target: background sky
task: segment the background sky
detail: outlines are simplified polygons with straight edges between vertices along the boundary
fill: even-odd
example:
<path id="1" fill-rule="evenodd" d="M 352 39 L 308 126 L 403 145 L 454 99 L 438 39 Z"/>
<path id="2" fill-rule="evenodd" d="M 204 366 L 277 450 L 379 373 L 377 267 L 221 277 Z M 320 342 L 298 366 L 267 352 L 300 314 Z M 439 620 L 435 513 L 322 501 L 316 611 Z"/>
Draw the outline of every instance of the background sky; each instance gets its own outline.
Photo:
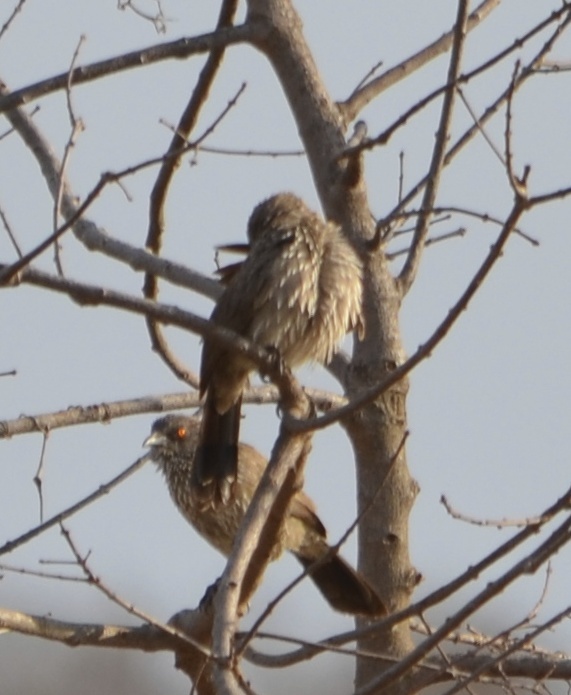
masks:
<path id="1" fill-rule="evenodd" d="M 449 517 L 438 500 L 443 493 L 459 511 L 480 518 L 521 518 L 535 515 L 557 499 L 569 485 L 567 440 L 571 379 L 568 363 L 571 238 L 568 225 L 570 201 L 535 210 L 521 227 L 541 243 L 537 248 L 515 235 L 487 281 L 442 345 L 410 375 L 408 459 L 421 490 L 411 518 L 411 556 L 424 578 L 418 598 L 467 568 L 514 532 L 466 525 Z M 17 376 L 0 379 L 0 420 L 120 399 L 185 390 L 151 350 L 143 319 L 116 310 L 80 307 L 64 297 L 25 286 L 0 292 L 0 372 L 16 368 Z M 79 547 L 90 554 L 91 568 L 116 592 L 161 620 L 196 603 L 223 567 L 223 559 L 179 517 L 157 472 L 150 466 L 67 523 Z M 67 70 L 82 35 L 77 64 L 86 64 L 159 42 L 209 31 L 216 21 L 217 2 L 164 0 L 167 34 L 157 35 L 152 24 L 111 2 L 35 3 L 29 0 L 0 43 L 1 77 L 13 90 Z M 73 110 L 86 126 L 72 151 L 67 173 L 74 194 L 85 197 L 105 171 L 115 171 L 163 153 L 188 97 L 204 58 L 196 58 L 133 70 L 73 89 Z M 169 195 L 164 255 L 208 274 L 215 270 L 213 246 L 243 239 L 251 207 L 270 194 L 289 188 L 319 207 L 305 158 L 226 157 L 202 152 L 182 165 Z M 306 2 L 297 3 L 315 59 L 334 98 L 342 101 L 375 63 L 389 68 L 451 28 L 457 11 L 454 0 Z M 186 678 L 173 671 L 171 654 L 153 655 L 67 647 L 12 635 L 1 635 L 0 662 L 4 694 L 76 692 L 79 676 L 83 692 L 187 693 Z M 299 150 L 297 131 L 274 74 L 262 56 L 246 46 L 230 48 L 196 133 L 209 126 L 245 81 L 247 90 L 207 144 L 244 150 Z M 82 497 L 138 458 L 155 414 L 52 432 L 45 452 L 44 515 L 48 517 Z M 571 185 L 568 126 L 571 109 L 571 77 L 563 73 L 531 79 L 514 101 L 513 135 L 516 171 L 531 163 L 530 190 L 535 194 Z M 426 340 L 467 285 L 497 234 L 497 227 L 463 219 L 467 235 L 427 249 L 418 279 L 402 310 L 402 330 L 409 355 Z M 26 252 L 51 232 L 53 204 L 34 159 L 15 134 L 0 140 L 0 205 Z M 66 620 L 137 623 L 87 585 L 4 574 L 0 584 L 0 605 Z M 404 191 L 426 172 L 439 113 L 435 103 L 366 159 L 371 209 L 379 218 L 396 205 L 400 151 L 404 152 Z M 354 517 L 354 478 L 350 448 L 339 427 L 316 434 L 306 484 L 334 541 L 342 534 Z M 0 544 L 38 523 L 38 498 L 33 482 L 43 440 L 36 434 L 0 441 Z M 481 137 L 444 174 L 439 203 L 465 206 L 502 218 L 510 209 L 512 198 L 503 168 Z M 117 186 L 107 187 L 88 215 L 114 237 L 142 246 L 146 235 L 148 197 L 156 171 L 147 170 L 123 182 L 131 199 Z M 560 5 L 554 0 L 532 3 L 506 0 L 467 41 L 465 69 L 482 63 Z M 350 619 L 333 614 L 307 581 L 274 614 L 267 629 L 313 640 L 351 627 Z M 445 55 L 380 97 L 361 114 L 373 136 L 445 79 L 449 59 Z M 140 295 L 142 276 L 85 249 L 69 234 L 63 242 L 63 265 L 69 277 Z M 308 693 L 327 668 L 332 674 L 331 694 L 349 691 L 353 671 L 349 660 L 327 657 L 281 674 L 249 669 L 256 690 L 288 693 L 298 684 Z M 488 631 L 523 618 L 541 596 L 545 572 L 526 578 L 480 613 L 475 626 Z M 41 99 L 34 119 L 60 157 L 70 132 L 65 96 L 60 93 Z M 39 560 L 69 562 L 71 555 L 55 529 L 2 560 L 37 570 Z M 473 109 L 480 113 L 508 83 L 516 55 L 464 87 Z M 538 616 L 545 619 L 565 606 L 571 557 L 567 549 L 554 558 L 548 592 Z M 271 406 L 245 419 L 241 437 L 268 454 L 279 423 Z M 271 567 L 252 607 L 254 615 L 299 569 L 286 557 Z M 162 284 L 160 299 L 207 316 L 212 306 L 207 299 Z M 181 331 L 167 330 L 173 350 L 195 370 L 199 364 L 199 338 Z M 571 634 L 566 623 L 540 641 L 546 648 L 566 650 Z M 324 369 L 303 370 L 305 384 L 336 388 Z M 475 591 L 471 588 L 428 617 L 436 624 Z M 457 104 L 452 136 L 460 134 L 472 122 L 463 105 Z M 502 150 L 505 121 L 500 115 L 486 129 Z M 6 234 L 0 232 L 0 263 L 16 259 Z M 571 42 L 564 36 L 553 57 L 563 61 L 571 56 Z M 545 33 L 516 56 L 526 59 L 546 41 Z M 0 25 L 6 21 L 16 0 L 0 7 Z M 35 264 L 53 272 L 50 251 Z M 438 224 L 435 234 L 454 230 L 458 221 Z M 508 566 L 505 562 L 483 578 L 481 587 Z M 355 543 L 350 541 L 342 553 L 354 561 Z M 73 568 L 57 565 L 56 571 L 77 575 Z"/>

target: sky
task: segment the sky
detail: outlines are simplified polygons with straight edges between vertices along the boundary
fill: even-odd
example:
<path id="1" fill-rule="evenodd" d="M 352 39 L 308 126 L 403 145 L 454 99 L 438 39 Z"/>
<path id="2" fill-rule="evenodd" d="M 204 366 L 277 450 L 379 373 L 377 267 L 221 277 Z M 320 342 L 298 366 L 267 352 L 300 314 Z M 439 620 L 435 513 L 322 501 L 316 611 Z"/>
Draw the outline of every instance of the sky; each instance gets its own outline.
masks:
<path id="1" fill-rule="evenodd" d="M 565 446 L 571 387 L 568 363 L 570 273 L 569 200 L 533 211 L 521 226 L 539 245 L 514 236 L 487 281 L 442 344 L 410 376 L 408 463 L 421 488 L 410 522 L 411 558 L 424 578 L 418 597 L 440 586 L 509 537 L 513 530 L 474 526 L 452 519 L 438 501 L 443 493 L 461 513 L 481 519 L 518 519 L 534 516 L 555 501 L 569 485 L 569 461 Z M 151 349 L 143 320 L 112 309 L 79 307 L 63 296 L 24 286 L 0 292 L 0 372 L 16 369 L 17 376 L 0 378 L 0 420 L 122 399 L 185 391 Z M 70 520 L 68 526 L 98 575 L 119 594 L 161 620 L 196 603 L 223 567 L 223 559 L 189 528 L 173 507 L 160 476 L 150 464 L 116 490 Z M 217 17 L 216 2 L 163 0 L 167 33 L 158 35 L 151 23 L 111 2 L 37 3 L 28 0 L 0 42 L 0 76 L 12 91 L 67 70 L 77 50 L 76 64 L 86 64 L 153 44 L 210 31 Z M 72 109 L 85 126 L 71 152 L 66 172 L 74 194 L 84 198 L 105 171 L 115 171 L 163 153 L 201 67 L 202 57 L 132 70 L 73 89 Z M 318 210 L 319 203 L 305 158 L 227 157 L 203 152 L 183 163 L 169 195 L 164 256 L 209 274 L 215 270 L 213 246 L 243 239 L 249 213 L 256 203 L 279 190 L 293 190 Z M 449 29 L 454 21 L 457 3 L 447 0 L 372 3 L 366 0 L 328 4 L 306 0 L 296 4 L 319 69 L 334 98 L 342 101 L 376 62 L 390 68 Z M 90 673 L 111 690 L 187 693 L 185 678 L 173 670 L 171 655 L 114 654 L 107 650 L 77 649 L 1 634 L 0 665 L 6 693 L 71 692 L 79 672 L 90 694 Z M 247 47 L 231 48 L 196 131 L 205 130 L 246 82 L 245 92 L 208 141 L 210 146 L 247 150 L 299 150 L 300 140 L 277 81 L 264 57 Z M 47 442 L 43 486 L 45 516 L 53 515 L 116 474 L 143 453 L 141 446 L 156 415 L 150 414 L 52 432 Z M 512 129 L 515 170 L 531 164 L 530 191 L 537 194 L 571 185 L 568 121 L 571 105 L 571 78 L 563 72 L 532 79 L 514 100 Z M 463 217 L 466 235 L 427 248 L 419 276 L 402 309 L 401 330 L 409 355 L 428 338 L 467 285 L 496 237 L 498 227 Z M 0 205 L 24 250 L 29 250 L 53 229 L 53 205 L 36 163 L 15 134 L 0 139 Z M 66 620 L 133 622 L 132 618 L 87 585 L 4 573 L 0 583 L 0 605 Z M 404 152 L 404 190 L 426 172 L 438 118 L 436 103 L 401 129 L 387 145 L 366 157 L 370 209 L 379 218 L 392 209 L 398 197 L 399 155 Z M 355 515 L 351 450 L 339 427 L 317 434 L 305 485 L 334 541 L 343 533 Z M 33 483 L 43 439 L 36 434 L 0 441 L 0 544 L 39 522 L 38 496 Z M 482 136 L 444 173 L 439 203 L 467 207 L 501 217 L 510 210 L 512 198 L 503 168 Z M 89 217 L 115 238 L 143 246 L 154 170 L 148 170 L 105 190 L 89 211 Z M 559 4 L 555 0 L 533 3 L 506 0 L 466 42 L 465 69 L 476 66 L 524 33 Z M 350 619 L 332 614 L 307 581 L 278 610 L 267 628 L 312 639 L 350 628 Z M 379 133 L 409 106 L 446 80 L 446 55 L 379 97 L 361 113 L 371 134 Z M 63 241 L 63 265 L 69 277 L 140 295 L 142 276 L 86 249 L 69 234 Z M 352 676 L 350 662 L 325 656 L 317 665 L 303 665 L 282 679 L 272 672 L 249 671 L 258 691 L 287 692 L 296 682 L 306 688 L 328 668 L 332 675 L 331 693 L 348 692 Z M 541 572 L 526 578 L 481 612 L 476 625 L 486 631 L 524 617 L 541 597 L 546 575 Z M 39 561 L 57 562 L 55 571 L 78 576 L 68 565 L 71 556 L 58 531 L 52 530 L 2 560 L 15 566 L 40 569 Z M 480 113 L 508 83 L 516 57 L 527 58 L 546 40 L 545 34 L 463 89 L 471 107 Z M 60 158 L 71 130 L 65 96 L 58 92 L 25 107 L 41 107 L 33 118 Z M 571 557 L 567 548 L 555 558 L 539 617 L 547 618 L 565 606 Z M 279 423 L 271 406 L 261 414 L 248 407 L 242 437 L 268 454 Z M 271 567 L 253 605 L 254 614 L 298 571 L 294 561 L 286 557 Z M 162 283 L 160 298 L 207 317 L 212 307 L 209 300 Z M 200 339 L 175 329 L 166 331 L 174 351 L 193 369 L 198 368 Z M 304 384 L 334 389 L 336 385 L 321 367 L 301 370 Z M 565 623 L 540 642 L 549 649 L 565 649 L 571 636 Z M 501 114 L 485 131 L 502 150 L 505 121 Z M 456 104 L 453 137 L 472 123 L 464 106 Z M 430 616 L 436 624 L 473 593 L 471 589 Z M 7 235 L 0 230 L 0 264 L 16 260 Z M 571 52 L 571 41 L 565 35 L 552 58 L 566 62 Z M 443 221 L 434 228 L 435 235 L 455 230 L 459 221 Z M 37 260 L 36 267 L 54 272 L 50 251 Z M 0 26 L 6 21 L 16 0 L 0 8 Z M 351 539 L 342 554 L 355 561 L 355 542 Z M 504 563 L 481 580 L 480 587 L 508 566 Z M 36 657 L 30 662 L 17 659 L 22 650 Z M 155 4 L 142 0 L 137 7 L 151 11 Z"/>

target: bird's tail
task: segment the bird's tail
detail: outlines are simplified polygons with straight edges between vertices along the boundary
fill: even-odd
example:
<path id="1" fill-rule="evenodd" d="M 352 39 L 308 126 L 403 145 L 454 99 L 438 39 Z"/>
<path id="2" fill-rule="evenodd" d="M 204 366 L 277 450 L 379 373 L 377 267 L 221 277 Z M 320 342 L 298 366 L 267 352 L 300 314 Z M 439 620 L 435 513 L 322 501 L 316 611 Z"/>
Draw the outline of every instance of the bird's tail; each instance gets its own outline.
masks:
<path id="1" fill-rule="evenodd" d="M 323 596 L 332 608 L 340 612 L 372 618 L 382 617 L 388 613 L 386 607 L 376 592 L 365 579 L 337 554 L 333 554 L 325 560 L 319 561 L 296 554 L 297 558 L 304 567 Z"/>
<path id="2" fill-rule="evenodd" d="M 207 395 L 202 423 L 200 438 L 193 466 L 192 479 L 193 493 L 198 501 L 207 505 L 220 503 L 225 504 L 231 499 L 237 475 L 238 444 L 241 407 L 241 397 L 227 412 L 220 414 L 216 409 L 214 400 Z"/>

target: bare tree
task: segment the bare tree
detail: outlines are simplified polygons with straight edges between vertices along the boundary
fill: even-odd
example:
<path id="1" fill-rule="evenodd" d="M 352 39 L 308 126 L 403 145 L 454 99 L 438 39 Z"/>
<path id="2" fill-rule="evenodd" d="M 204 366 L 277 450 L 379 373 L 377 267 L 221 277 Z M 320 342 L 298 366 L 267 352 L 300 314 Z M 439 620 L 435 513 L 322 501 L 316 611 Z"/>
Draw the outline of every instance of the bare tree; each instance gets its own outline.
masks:
<path id="1" fill-rule="evenodd" d="M 571 189 L 571 176 L 555 167 L 538 187 L 517 133 L 520 113 L 539 107 L 526 101 L 530 85 L 565 82 L 571 3 L 542 3 L 521 33 L 482 34 L 513 10 L 507 0 L 458 1 L 437 7 L 448 30 L 386 66 L 376 64 L 343 100 L 335 100 L 342 88 L 323 77 L 298 12 L 291 0 L 222 0 L 210 30 L 88 62 L 80 39 L 65 71 L 19 87 L 3 76 L 0 111 L 8 127 L 2 135 L 6 177 L 34 158 L 51 197 L 51 208 L 35 201 L 42 195 L 35 179 L 20 199 L 0 194 L 0 213 L 4 230 L 0 275 L 3 299 L 23 307 L 5 333 L 27 332 L 46 379 L 36 385 L 37 399 L 22 416 L 7 402 L 0 428 L 2 440 L 41 433 L 44 443 L 35 477 L 41 520 L 19 533 L 10 521 L 0 555 L 29 550 L 37 537 L 54 529 L 62 532 L 58 542 L 79 573 L 71 577 L 95 588 L 137 620 L 136 626 L 89 621 L 79 613 L 74 622 L 8 607 L 0 609 L 0 629 L 69 644 L 172 653 L 199 693 L 257 691 L 244 674 L 244 663 L 283 669 L 326 653 L 355 657 L 355 693 L 410 693 L 441 683 L 448 694 L 482 681 L 510 689 L 546 687 L 545 682 L 571 679 L 571 661 L 563 652 L 541 648 L 540 637 L 566 620 L 571 610 L 564 598 L 546 590 L 535 608 L 512 614 L 493 634 L 467 624 L 518 581 L 545 568 L 571 538 L 571 490 L 561 491 L 522 521 L 489 521 L 482 515 L 469 516 L 444 499 L 448 514 L 468 524 L 511 528 L 510 536 L 484 553 L 472 552 L 470 566 L 436 588 L 414 596 L 422 578 L 409 554 L 409 519 L 419 489 L 407 466 L 407 396 L 418 365 L 437 352 L 511 243 L 533 247 L 539 242 L 525 230 L 528 219 L 543 237 L 552 214 L 564 216 Z M 195 609 L 183 609 L 167 621 L 151 615 L 131 596 L 125 597 L 100 571 L 68 520 L 92 504 L 95 525 L 103 496 L 144 465 L 147 456 L 53 512 L 45 513 L 44 460 L 58 429 L 199 405 L 198 380 L 185 340 L 189 332 L 246 357 L 268 381 L 245 391 L 244 402 L 259 405 L 247 420 L 280 423 L 270 461 L 218 583 Z M 338 225 L 363 261 L 365 335 L 328 364 L 330 378 L 322 388 L 306 388 L 276 361 L 274 352 L 205 319 L 202 298 L 219 298 L 219 282 L 200 270 L 213 244 L 212 231 L 224 220 L 226 241 L 244 231 L 248 210 L 271 191 L 242 194 L 243 180 L 255 191 L 264 177 L 284 190 L 303 189 L 296 177 L 309 173 L 325 218 Z M 343 428 L 354 452 L 357 487 L 358 565 L 390 612 L 378 620 L 357 619 L 355 629 L 319 641 L 264 632 L 264 622 L 282 597 L 243 622 L 292 498 L 304 474 L 314 433 Z M 116 308 L 128 332 L 147 328 L 135 338 L 146 360 L 138 373 L 140 392 L 132 400 L 116 397 L 118 380 L 140 359 L 113 337 L 113 323 L 91 339 L 93 354 L 71 350 L 68 359 L 88 373 L 110 341 L 114 365 L 94 377 L 104 404 L 73 407 L 54 390 L 43 351 L 42 321 L 33 317 L 33 301 L 55 293 L 107 317 Z M 456 237 L 486 235 L 496 230 L 490 247 L 466 276 L 450 310 L 425 333 L 420 347 L 407 356 L 401 333 L 403 302 L 418 284 L 429 246 L 442 255 Z M 110 117 L 126 144 L 131 131 L 141 154 L 127 161 L 102 138 L 98 181 L 76 168 L 84 138 Z M 124 17 L 161 32 L 171 30 L 173 4 L 118 2 Z M 160 106 L 160 91 L 167 82 L 179 100 L 175 124 L 159 109 L 150 116 L 133 101 L 122 113 L 121 93 L 142 92 Z M 287 105 L 254 73 L 251 84 L 230 90 L 223 77 L 230 68 L 250 82 L 245 55 L 270 66 L 272 82 L 285 97 Z M 14 1 L 0 29 L 0 49 L 36 11 L 26 0 Z M 301 150 L 282 151 L 277 141 L 256 140 L 264 130 L 270 138 L 285 114 L 294 119 Z M 540 107 L 555 119 L 536 128 L 538 140 L 546 128 L 557 130 L 562 149 L 567 149 L 567 121 L 555 122 L 564 98 L 546 98 Z M 71 578 L 64 573 L 31 566 L 28 552 L 24 566 L 0 564 L 4 573 L 20 572 L 39 581 Z M 82 114 L 84 96 L 121 79 L 120 86 L 89 119 Z M 1 353 L 1 386 L 19 387 L 18 353 Z M 184 392 L 141 396 L 156 389 L 153 375 L 166 372 L 184 383 Z M 215 144 L 241 109 L 247 114 L 230 147 Z M 51 145 L 51 116 L 66 120 L 67 142 Z M 27 230 L 21 212 L 38 207 L 44 229 Z M 372 9 L 355 6 L 352 20 L 364 29 Z M 45 329 L 65 343 L 68 328 L 54 320 Z M 374 15 L 382 58 L 383 7 L 374 7 Z M 280 639 L 286 646 L 281 654 L 267 653 L 264 642 Z M 350 64 L 348 36 L 334 46 Z M 263 106 L 250 115 L 249 94 L 256 91 Z M 235 190 L 227 190 L 221 168 L 230 167 Z M 463 180 L 462 195 L 451 199 L 453 178 Z M 331 7 L 322 12 L 320 30 L 328 33 Z M 420 12 L 423 2 L 409 2 L 411 12 Z M 447 550 L 434 538 L 435 556 Z M 192 82 L 179 66 L 192 66 Z M 135 272 L 145 273 L 139 292 Z M 118 17 L 110 13 L 108 31 Z"/>

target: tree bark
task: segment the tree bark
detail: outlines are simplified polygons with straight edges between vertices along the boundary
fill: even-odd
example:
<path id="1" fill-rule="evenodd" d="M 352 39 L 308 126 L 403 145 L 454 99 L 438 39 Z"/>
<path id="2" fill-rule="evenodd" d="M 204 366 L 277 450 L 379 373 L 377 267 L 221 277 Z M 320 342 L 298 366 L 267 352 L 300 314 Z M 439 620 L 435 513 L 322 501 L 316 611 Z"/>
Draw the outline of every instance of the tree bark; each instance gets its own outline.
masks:
<path id="1" fill-rule="evenodd" d="M 366 336 L 363 342 L 356 342 L 352 361 L 342 379 L 346 392 L 351 395 L 379 380 L 405 359 L 398 321 L 401 297 L 382 250 L 366 252 L 364 242 L 374 236 L 374 230 L 360 163 L 339 158 L 346 146 L 345 133 L 346 125 L 337 106 L 328 94 L 304 39 L 300 20 L 289 0 L 250 0 L 248 20 L 258 25 L 258 48 L 266 54 L 281 82 L 296 121 L 326 215 L 340 224 L 362 254 L 365 262 L 365 312 Z M 378 591 L 392 611 L 408 605 L 418 575 L 410 565 L 408 547 L 408 517 L 418 489 L 408 471 L 404 447 L 393 462 L 405 435 L 407 383 L 400 382 L 344 423 L 356 455 L 359 514 L 367 509 L 359 528 L 359 568 Z M 366 640 L 360 647 L 397 657 L 407 652 L 412 644 L 408 625 L 404 623 L 377 638 Z M 381 661 L 359 659 L 355 686 L 360 687 L 383 668 Z M 384 484 L 383 480 L 390 466 L 390 471 Z"/>

